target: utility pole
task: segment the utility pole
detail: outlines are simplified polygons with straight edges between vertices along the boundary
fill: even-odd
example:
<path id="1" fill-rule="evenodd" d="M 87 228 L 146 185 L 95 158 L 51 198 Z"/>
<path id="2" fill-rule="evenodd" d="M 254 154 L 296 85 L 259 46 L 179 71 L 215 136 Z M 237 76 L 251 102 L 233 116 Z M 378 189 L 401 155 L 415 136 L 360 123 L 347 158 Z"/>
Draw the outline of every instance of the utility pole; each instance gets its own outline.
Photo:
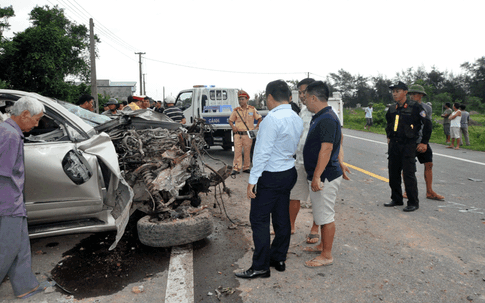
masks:
<path id="1" fill-rule="evenodd" d="M 90 50 L 91 72 L 91 94 L 94 98 L 95 106 L 95 112 L 99 114 L 99 106 L 97 90 L 97 78 L 96 73 L 95 56 L 95 52 L 94 31 L 94 23 L 92 18 L 90 18 Z"/>
<path id="2" fill-rule="evenodd" d="M 143 95 L 147 96 L 146 95 L 146 88 L 145 75 L 147 74 L 143 74 Z"/>
<path id="3" fill-rule="evenodd" d="M 142 54 L 146 54 L 145 52 L 141 53 L 143 52 L 137 52 L 139 53 L 134 53 L 139 55 L 139 69 L 140 85 L 140 95 L 143 95 L 143 90 L 142 73 L 142 65 L 141 56 Z"/>
<path id="4" fill-rule="evenodd" d="M 311 73 L 307 72 L 307 78 L 310 78 L 310 74 Z"/>

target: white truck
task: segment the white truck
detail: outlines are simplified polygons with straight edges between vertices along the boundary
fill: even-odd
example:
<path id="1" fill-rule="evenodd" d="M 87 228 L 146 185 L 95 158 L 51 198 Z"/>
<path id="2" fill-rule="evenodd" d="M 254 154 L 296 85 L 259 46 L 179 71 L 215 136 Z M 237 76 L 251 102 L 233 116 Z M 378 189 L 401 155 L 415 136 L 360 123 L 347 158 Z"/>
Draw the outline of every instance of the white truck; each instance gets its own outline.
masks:
<path id="1" fill-rule="evenodd" d="M 206 141 L 209 146 L 220 146 L 225 150 L 229 150 L 233 147 L 232 132 L 228 120 L 232 112 L 239 104 L 237 95 L 238 89 L 234 88 L 220 88 L 212 86 L 196 85 L 191 88 L 180 91 L 177 96 L 175 106 L 178 106 L 183 112 L 186 119 L 186 125 L 192 125 L 196 118 L 204 119 L 207 124 L 211 124 L 213 130 L 206 132 L 205 137 Z M 343 126 L 343 103 L 339 93 L 334 93 L 332 97 L 329 99 L 329 103 L 337 114 Z M 292 93 L 292 98 L 299 105 L 298 91 L 294 90 Z M 269 111 L 265 108 L 263 109 L 258 109 L 258 111 L 264 118 Z"/>

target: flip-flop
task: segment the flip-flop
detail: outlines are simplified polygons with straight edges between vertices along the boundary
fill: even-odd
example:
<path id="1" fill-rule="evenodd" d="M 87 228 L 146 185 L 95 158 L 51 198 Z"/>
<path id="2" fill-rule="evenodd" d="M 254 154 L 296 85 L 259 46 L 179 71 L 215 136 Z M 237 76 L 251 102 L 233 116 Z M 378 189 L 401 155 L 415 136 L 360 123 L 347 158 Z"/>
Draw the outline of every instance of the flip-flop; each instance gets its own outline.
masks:
<path id="1" fill-rule="evenodd" d="M 314 244 L 318 242 L 319 236 L 319 234 L 315 234 L 309 233 L 307 236 L 306 243 L 310 244 Z M 315 242 L 309 241 L 313 239 L 317 239 Z"/>
<path id="2" fill-rule="evenodd" d="M 442 198 L 437 197 L 439 196 L 428 196 L 425 198 L 433 200 L 444 201 L 444 197 Z"/>
<path id="3" fill-rule="evenodd" d="M 56 286 L 54 285 L 57 283 L 50 281 L 52 282 L 46 281 L 44 281 L 39 284 L 39 285 L 35 290 L 21 297 L 17 297 L 20 299 L 25 299 L 30 297 L 38 293 L 42 292 L 48 287 Z"/>
<path id="4" fill-rule="evenodd" d="M 333 260 L 327 263 L 325 261 L 317 260 L 315 258 L 311 260 L 304 263 L 304 266 L 310 268 L 320 267 L 324 266 L 328 266 L 333 265 Z M 311 266 L 306 263 L 308 262 L 315 262 L 319 264 L 321 264 L 316 266 Z"/>
<path id="5" fill-rule="evenodd" d="M 305 247 L 301 250 L 307 253 L 321 253 L 322 251 L 317 249 L 314 247 Z"/>

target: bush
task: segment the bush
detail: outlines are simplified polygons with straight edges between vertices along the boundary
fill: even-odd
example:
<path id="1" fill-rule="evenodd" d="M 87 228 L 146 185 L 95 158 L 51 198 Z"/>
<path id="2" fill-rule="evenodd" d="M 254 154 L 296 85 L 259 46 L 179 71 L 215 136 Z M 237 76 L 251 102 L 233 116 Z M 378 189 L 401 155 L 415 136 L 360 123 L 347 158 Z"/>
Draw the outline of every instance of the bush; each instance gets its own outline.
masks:
<path id="1" fill-rule="evenodd" d="M 379 126 L 386 127 L 387 123 L 386 119 L 385 117 L 387 112 L 386 110 L 386 106 L 383 104 L 379 103 L 374 105 L 373 120 L 373 122 L 375 126 Z"/>

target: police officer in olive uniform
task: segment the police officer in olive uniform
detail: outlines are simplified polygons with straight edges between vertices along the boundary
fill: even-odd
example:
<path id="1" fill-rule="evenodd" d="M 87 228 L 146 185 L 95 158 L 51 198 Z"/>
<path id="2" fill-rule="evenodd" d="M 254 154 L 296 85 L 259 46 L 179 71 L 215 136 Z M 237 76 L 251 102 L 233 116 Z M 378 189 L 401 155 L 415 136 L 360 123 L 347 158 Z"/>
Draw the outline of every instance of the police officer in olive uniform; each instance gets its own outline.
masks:
<path id="1" fill-rule="evenodd" d="M 417 102 L 410 100 L 408 101 L 406 96 L 408 91 L 407 85 L 400 81 L 389 87 L 392 91 L 393 99 L 397 102 L 390 107 L 386 115 L 387 125 L 386 130 L 388 142 L 388 158 L 389 184 L 391 188 L 391 202 L 383 205 L 389 207 L 403 205 L 403 198 L 401 186 L 401 173 L 402 171 L 406 191 L 408 198 L 408 205 L 402 210 L 408 212 L 417 210 L 419 207 L 417 180 L 415 175 L 416 169 L 416 162 L 415 157 L 416 151 L 423 153 L 426 151 L 428 142 L 431 135 L 432 125 L 422 105 Z M 422 139 L 420 144 L 416 143 L 421 128 L 422 126 Z"/>

